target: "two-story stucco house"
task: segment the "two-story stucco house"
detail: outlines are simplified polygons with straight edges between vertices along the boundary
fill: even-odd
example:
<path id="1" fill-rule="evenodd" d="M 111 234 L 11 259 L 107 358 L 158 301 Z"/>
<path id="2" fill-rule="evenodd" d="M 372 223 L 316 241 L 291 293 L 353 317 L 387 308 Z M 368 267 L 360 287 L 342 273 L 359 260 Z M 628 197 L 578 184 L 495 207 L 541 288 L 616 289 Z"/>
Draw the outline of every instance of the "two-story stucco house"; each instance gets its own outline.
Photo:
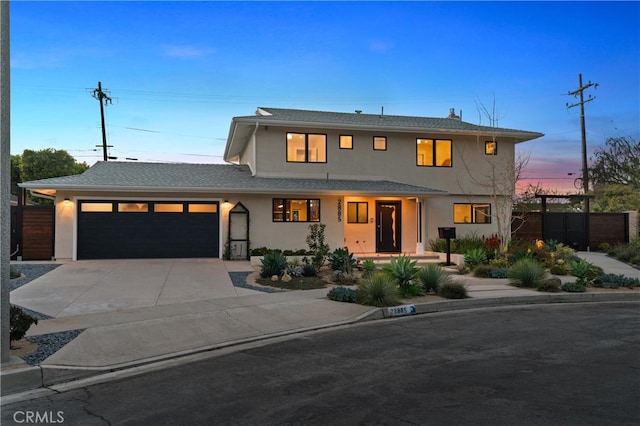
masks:
<path id="1" fill-rule="evenodd" d="M 20 185 L 33 193 L 54 198 L 56 207 L 55 257 L 59 259 L 186 257 L 222 257 L 226 250 L 234 257 L 247 257 L 249 247 L 304 249 L 310 223 L 326 224 L 326 240 L 332 249 L 345 246 L 355 253 L 423 253 L 430 239 L 438 237 L 438 227 L 456 227 L 458 235 L 472 232 L 489 236 L 497 231 L 495 216 L 496 187 L 485 182 L 512 179 L 516 144 L 540 137 L 542 133 L 474 125 L 463 121 L 451 111 L 447 118 L 432 118 L 356 113 L 340 113 L 259 107 L 255 114 L 232 118 L 224 158 L 229 164 L 192 164 L 113 162 L 99 162 L 80 175 L 26 182 Z M 512 185 L 496 195 L 510 197 L 514 189 Z"/>

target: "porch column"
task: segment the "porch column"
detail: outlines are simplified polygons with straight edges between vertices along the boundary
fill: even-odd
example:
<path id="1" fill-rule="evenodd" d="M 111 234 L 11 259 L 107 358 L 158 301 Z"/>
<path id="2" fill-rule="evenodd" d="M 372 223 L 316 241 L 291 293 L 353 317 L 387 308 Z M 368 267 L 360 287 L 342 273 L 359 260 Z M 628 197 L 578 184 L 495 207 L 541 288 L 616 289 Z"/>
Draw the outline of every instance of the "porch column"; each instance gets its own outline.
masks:
<path id="1" fill-rule="evenodd" d="M 416 255 L 424 255 L 423 232 L 423 202 L 421 198 L 416 198 L 416 230 L 417 234 Z"/>

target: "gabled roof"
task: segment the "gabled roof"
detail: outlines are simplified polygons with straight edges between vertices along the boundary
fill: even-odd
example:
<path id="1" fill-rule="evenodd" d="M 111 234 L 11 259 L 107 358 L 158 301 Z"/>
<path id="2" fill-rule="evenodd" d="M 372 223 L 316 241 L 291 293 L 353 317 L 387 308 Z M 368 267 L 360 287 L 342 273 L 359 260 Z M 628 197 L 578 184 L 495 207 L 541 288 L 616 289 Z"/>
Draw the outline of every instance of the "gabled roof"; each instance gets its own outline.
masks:
<path id="1" fill-rule="evenodd" d="M 461 120 L 457 117 L 438 118 L 426 117 L 403 116 L 380 114 L 348 113 L 260 107 L 253 116 L 233 117 L 224 157 L 226 161 L 231 161 L 241 153 L 253 128 L 257 125 L 274 125 L 302 127 L 329 128 L 349 130 L 363 130 L 393 132 L 406 132 L 439 135 L 474 135 L 506 137 L 513 138 L 516 143 L 522 142 L 544 136 L 542 133 L 514 129 L 475 125 Z"/>
<path id="2" fill-rule="evenodd" d="M 118 162 L 109 161 L 97 163 L 82 174 L 31 181 L 18 184 L 24 188 L 37 192 L 48 193 L 58 190 L 83 191 L 102 191 L 107 192 L 120 191 L 143 192 L 198 192 L 215 194 L 299 194 L 303 195 L 318 194 L 362 194 L 400 196 L 446 195 L 446 192 L 424 187 L 382 180 L 308 179 L 254 177 L 248 166 L 228 164 L 184 164 L 164 163 Z"/>

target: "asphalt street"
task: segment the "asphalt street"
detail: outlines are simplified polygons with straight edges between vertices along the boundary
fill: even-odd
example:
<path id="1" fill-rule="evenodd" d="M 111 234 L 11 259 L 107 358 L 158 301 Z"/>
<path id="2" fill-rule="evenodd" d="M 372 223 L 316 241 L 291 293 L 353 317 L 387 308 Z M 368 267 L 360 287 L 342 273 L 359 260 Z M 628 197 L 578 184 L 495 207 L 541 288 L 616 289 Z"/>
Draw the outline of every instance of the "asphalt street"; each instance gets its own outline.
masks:
<path id="1" fill-rule="evenodd" d="M 249 425 L 354 425 L 358 424 L 403 425 L 635 425 L 640 423 L 640 308 L 637 301 L 593 304 L 543 305 L 497 309 L 484 309 L 375 321 L 309 334 L 224 355 L 212 354 L 211 358 L 178 367 L 81 388 L 45 397 L 2 406 L 2 425 L 25 424 L 28 416 L 49 420 L 49 424 L 96 425 L 206 425 L 218 424 Z"/>

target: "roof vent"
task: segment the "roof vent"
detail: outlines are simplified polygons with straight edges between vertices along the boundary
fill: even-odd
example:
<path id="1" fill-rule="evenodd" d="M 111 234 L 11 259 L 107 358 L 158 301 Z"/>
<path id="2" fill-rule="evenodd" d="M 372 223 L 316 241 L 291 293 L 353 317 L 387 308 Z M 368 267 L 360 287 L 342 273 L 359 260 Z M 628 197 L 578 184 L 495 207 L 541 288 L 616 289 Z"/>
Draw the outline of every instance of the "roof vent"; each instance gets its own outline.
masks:
<path id="1" fill-rule="evenodd" d="M 447 118 L 460 120 L 461 118 L 461 117 L 455 114 L 455 108 L 450 108 L 449 116 Z"/>

